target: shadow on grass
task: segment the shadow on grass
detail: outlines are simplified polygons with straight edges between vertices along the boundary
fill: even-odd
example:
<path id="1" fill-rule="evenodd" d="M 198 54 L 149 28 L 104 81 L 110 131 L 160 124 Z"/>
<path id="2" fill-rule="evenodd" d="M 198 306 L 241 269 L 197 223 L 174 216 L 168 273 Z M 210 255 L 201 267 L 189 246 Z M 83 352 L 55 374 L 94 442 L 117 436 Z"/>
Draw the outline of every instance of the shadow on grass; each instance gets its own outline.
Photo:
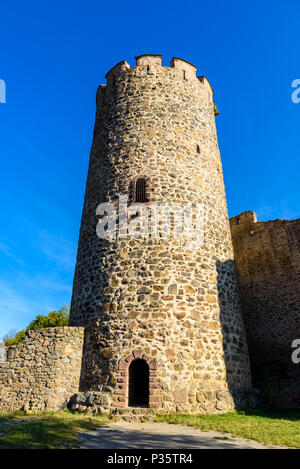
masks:
<path id="1" fill-rule="evenodd" d="M 44 449 L 67 448 L 75 448 L 79 446 L 79 442 L 77 436 L 77 432 L 84 431 L 93 430 L 108 422 L 109 418 L 105 416 L 94 417 L 66 412 L 46 412 L 48 413 L 32 414 L 13 413 L 6 416 L 0 415 L 3 419 L 0 424 L 0 449 Z"/>
<path id="2" fill-rule="evenodd" d="M 245 410 L 237 413 L 242 415 L 253 416 L 261 417 L 269 419 L 276 419 L 276 420 L 280 419 L 294 421 L 299 421 L 300 424 L 300 410 L 286 409 L 248 409 L 250 410 Z"/>

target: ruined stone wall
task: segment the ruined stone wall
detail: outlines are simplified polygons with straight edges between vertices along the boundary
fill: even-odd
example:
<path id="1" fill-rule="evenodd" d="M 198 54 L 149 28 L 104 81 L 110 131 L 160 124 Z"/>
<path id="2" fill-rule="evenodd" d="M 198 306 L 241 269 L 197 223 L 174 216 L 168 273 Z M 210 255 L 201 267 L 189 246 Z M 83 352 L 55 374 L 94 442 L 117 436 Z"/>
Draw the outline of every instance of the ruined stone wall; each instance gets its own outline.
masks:
<path id="1" fill-rule="evenodd" d="M 48 328 L 35 331 L 29 331 L 24 342 L 7 348 L 6 353 L 7 357 L 5 362 L 0 363 L 0 411 L 7 411 L 23 409 L 40 411 L 52 409 L 57 410 L 64 408 L 72 395 L 78 391 L 80 378 L 82 353 L 84 334 L 84 328 L 78 327 L 59 327 L 55 328 Z"/>
<path id="2" fill-rule="evenodd" d="M 291 345 L 293 340 L 300 338 L 300 219 L 294 220 L 277 220 L 265 222 L 257 222 L 255 213 L 250 211 L 240 214 L 230 220 L 241 297 L 252 366 L 257 370 L 264 366 L 275 364 L 282 365 L 285 372 L 282 381 L 286 381 L 281 392 L 280 405 L 300 407 L 300 365 L 294 364 L 291 359 L 292 351 Z"/>
<path id="3" fill-rule="evenodd" d="M 138 57 L 136 66 L 131 68 L 126 62 L 121 62 L 107 74 L 107 84 L 100 86 L 97 95 L 97 111 L 81 225 L 70 317 L 70 325 L 87 326 L 81 386 L 82 391 L 108 389 L 112 396 L 112 406 L 126 406 L 128 402 L 128 367 L 135 354 L 146 357 L 151 373 L 150 405 L 168 410 L 212 412 L 231 409 L 234 405 L 229 392 L 251 386 L 251 381 L 247 347 L 240 307 L 220 157 L 216 132 L 212 90 L 205 77 L 197 78 L 195 66 L 183 60 L 174 58 L 170 67 L 162 67 L 161 56 L 146 55 Z M 117 208 L 118 194 L 127 194 L 130 202 L 132 196 L 131 187 L 139 176 L 147 180 L 147 208 L 156 203 L 178 203 L 181 207 L 190 202 L 202 204 L 204 211 L 204 242 L 193 249 L 185 238 L 168 237 L 128 238 L 109 240 L 99 239 L 96 234 L 97 217 L 96 208 L 100 202 L 113 202 Z"/>

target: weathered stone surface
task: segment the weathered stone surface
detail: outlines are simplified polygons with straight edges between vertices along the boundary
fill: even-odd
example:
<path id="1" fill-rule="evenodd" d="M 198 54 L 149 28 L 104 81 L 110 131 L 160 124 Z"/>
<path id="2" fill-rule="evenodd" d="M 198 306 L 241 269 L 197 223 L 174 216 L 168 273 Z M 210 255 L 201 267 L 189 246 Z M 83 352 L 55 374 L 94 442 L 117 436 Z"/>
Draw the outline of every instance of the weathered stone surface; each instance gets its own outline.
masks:
<path id="1" fill-rule="evenodd" d="M 291 355 L 293 350 L 291 346 L 294 339 L 300 338 L 300 219 L 292 220 L 278 220 L 263 222 L 258 222 L 255 212 L 248 211 L 230 219 L 243 313 L 246 326 L 252 364 L 256 370 L 265 367 L 278 365 L 281 370 L 282 377 L 278 377 L 277 401 L 279 406 L 300 408 L 300 365 L 292 362 Z"/>
<path id="2" fill-rule="evenodd" d="M 185 385 L 180 385 L 175 389 L 174 396 L 174 400 L 176 404 L 179 403 L 186 403 L 188 399 L 188 393 Z"/>
<path id="3" fill-rule="evenodd" d="M 111 395 L 109 391 L 96 392 L 94 391 L 88 392 L 82 392 L 74 394 L 70 399 L 68 404 L 68 408 L 72 411 L 86 412 L 90 410 L 94 413 L 109 413 L 110 409 L 111 401 Z"/>
<path id="4" fill-rule="evenodd" d="M 31 331 L 26 335 L 25 342 L 7 348 L 7 361 L 0 364 L 0 411 L 6 411 L 22 409 L 27 410 L 46 410 L 50 409 L 57 410 L 65 408 L 72 394 L 78 391 L 80 379 L 83 342 L 84 336 L 84 327 L 57 327 Z"/>
<path id="5" fill-rule="evenodd" d="M 107 84 L 100 86 L 97 95 L 97 111 L 81 227 L 71 306 L 70 325 L 87 327 L 81 384 L 81 391 L 97 391 L 107 384 L 113 388 L 111 405 L 127 407 L 128 403 L 128 369 L 131 359 L 124 365 L 125 357 L 132 357 L 133 350 L 142 350 L 149 360 L 155 358 L 156 368 L 155 385 L 151 387 L 150 404 L 170 412 L 180 408 L 192 412 L 203 411 L 218 412 L 216 392 L 251 387 L 251 379 L 246 339 L 241 314 L 220 157 L 215 125 L 212 90 L 206 78 L 196 78 L 196 68 L 184 60 L 174 59 L 171 67 L 161 67 L 161 56 L 146 55 L 137 58 L 137 66 L 130 68 L 126 62 L 120 63 L 107 74 Z M 97 217 L 96 208 L 100 202 L 112 202 L 117 208 L 118 194 L 126 194 L 130 204 L 135 201 L 137 180 L 142 177 L 146 182 L 146 198 L 145 207 L 150 208 L 155 203 L 178 204 L 182 207 L 189 202 L 201 204 L 204 210 L 204 243 L 194 248 L 185 237 L 177 238 L 171 230 L 169 237 L 154 236 L 143 238 L 124 237 L 109 241 L 98 238 L 96 234 Z M 196 400 L 196 392 L 214 392 L 205 407 Z M 192 384 L 195 389 L 193 395 L 178 389 L 178 383 L 185 383 L 188 390 Z M 234 407 L 232 401 L 226 399 L 227 409 Z M 121 378 L 125 378 L 122 389 L 117 388 Z M 174 396 L 180 401 L 177 406 Z"/>

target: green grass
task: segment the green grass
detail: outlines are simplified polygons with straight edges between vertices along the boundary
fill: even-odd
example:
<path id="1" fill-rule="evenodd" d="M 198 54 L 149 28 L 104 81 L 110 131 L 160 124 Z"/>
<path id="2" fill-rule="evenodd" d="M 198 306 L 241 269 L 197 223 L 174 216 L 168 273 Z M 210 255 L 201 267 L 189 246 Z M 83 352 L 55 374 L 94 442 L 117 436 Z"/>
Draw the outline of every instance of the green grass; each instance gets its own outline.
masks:
<path id="1" fill-rule="evenodd" d="M 24 413 L 21 411 L 13 411 L 15 412 L 0 413 L 0 425 L 3 423 L 11 421 L 12 419 L 16 419 L 16 418 L 24 416 Z"/>
<path id="2" fill-rule="evenodd" d="M 62 412 L 24 413 L 20 412 L 0 413 L 0 449 L 47 449 L 70 448 L 75 448 L 79 446 L 79 441 L 76 432 L 95 429 L 104 424 L 108 423 L 110 419 L 106 416 L 90 416 L 83 414 L 73 414 L 67 411 Z M 9 422 L 14 424 L 9 426 L 1 424 Z"/>
<path id="3" fill-rule="evenodd" d="M 42 449 L 73 448 L 80 447 L 77 431 L 86 431 L 95 429 L 111 421 L 109 417 L 104 415 L 92 416 L 85 414 L 73 414 L 69 411 L 32 413 L 19 412 L 0 413 L 0 449 Z M 264 443 L 293 448 L 300 448 L 300 411 L 280 411 L 255 410 L 246 412 L 233 412 L 220 415 L 185 415 L 175 414 L 157 415 L 156 421 L 188 425 L 206 431 L 213 430 L 228 433 L 234 436 L 258 441 Z"/>
<path id="4" fill-rule="evenodd" d="M 294 448 L 300 448 L 300 411 L 284 411 L 254 410 L 245 412 L 232 412 L 220 415 L 183 415 L 175 414 L 161 415 L 157 416 L 156 421 L 188 425 L 206 431 L 212 430 L 229 433 L 234 436 L 255 440 L 262 443 Z"/>

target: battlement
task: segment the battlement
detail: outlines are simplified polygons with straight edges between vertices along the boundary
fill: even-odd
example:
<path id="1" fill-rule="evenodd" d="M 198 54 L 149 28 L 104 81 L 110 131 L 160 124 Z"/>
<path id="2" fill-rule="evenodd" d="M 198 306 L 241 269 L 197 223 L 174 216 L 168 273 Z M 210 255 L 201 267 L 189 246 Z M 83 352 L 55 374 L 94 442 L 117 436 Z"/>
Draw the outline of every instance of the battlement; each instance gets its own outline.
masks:
<path id="1" fill-rule="evenodd" d="M 230 224 L 231 232 L 233 237 L 237 237 L 250 234 L 253 235 L 260 232 L 275 228 L 281 228 L 287 226 L 296 225 L 300 225 L 300 219 L 287 220 L 285 219 L 280 219 L 265 221 L 257 221 L 257 214 L 253 211 L 246 211 L 230 219 Z"/>
<path id="2" fill-rule="evenodd" d="M 252 224 L 257 222 L 257 216 L 255 212 L 253 211 L 246 211 L 230 219 L 230 225 L 233 226 L 243 226 Z"/>
<path id="3" fill-rule="evenodd" d="M 203 84 L 203 86 L 207 88 L 211 94 L 211 98 L 213 97 L 214 93 L 213 89 L 210 83 L 207 78 L 203 75 L 204 76 L 197 77 L 199 81 Z"/>
<path id="4" fill-rule="evenodd" d="M 131 71 L 136 71 L 137 76 L 142 77 L 147 75 L 151 76 L 166 72 L 170 74 L 170 70 L 174 70 L 174 77 L 188 81 L 194 81 L 195 84 L 199 84 L 207 88 L 210 100 L 213 96 L 213 90 L 209 82 L 205 76 L 196 77 L 197 67 L 186 60 L 177 57 L 173 57 L 169 67 L 162 66 L 162 55 L 154 54 L 144 54 L 135 57 L 136 65 L 132 68 L 126 61 L 122 61 L 117 64 L 106 74 L 107 84 L 109 85 L 113 84 L 128 72 Z"/>
<path id="5" fill-rule="evenodd" d="M 196 78 L 196 73 L 197 69 L 194 65 L 187 61 L 186 60 L 175 57 L 173 57 L 171 62 L 171 66 L 172 68 L 176 68 L 182 71 L 184 79 L 187 79 Z"/>
<path id="6" fill-rule="evenodd" d="M 149 70 L 154 67 L 162 67 L 161 60 L 162 62 L 162 55 L 150 54 L 142 54 L 144 55 L 136 56 L 135 58 L 136 62 L 136 66 L 139 67 L 149 67 Z"/>

